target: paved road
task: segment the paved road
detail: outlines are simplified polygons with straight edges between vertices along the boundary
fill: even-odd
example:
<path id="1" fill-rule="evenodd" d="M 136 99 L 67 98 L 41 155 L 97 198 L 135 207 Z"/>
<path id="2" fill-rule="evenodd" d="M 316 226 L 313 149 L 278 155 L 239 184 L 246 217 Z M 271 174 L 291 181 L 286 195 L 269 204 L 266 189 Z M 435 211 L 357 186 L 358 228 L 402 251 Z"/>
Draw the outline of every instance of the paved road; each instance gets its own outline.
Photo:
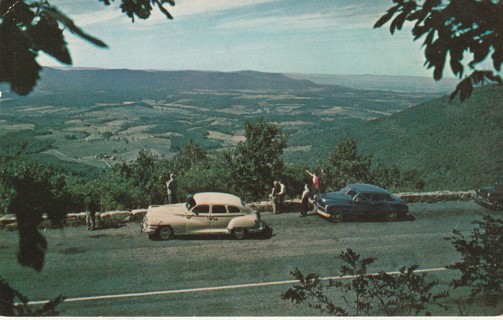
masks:
<path id="1" fill-rule="evenodd" d="M 497 214 L 478 206 L 472 202 L 448 202 L 433 204 L 411 204 L 411 212 L 415 219 L 388 223 L 380 221 L 356 221 L 333 224 L 317 216 L 299 217 L 297 213 L 263 214 L 263 218 L 274 228 L 273 238 L 267 240 L 253 239 L 238 241 L 223 237 L 201 238 L 188 237 L 165 241 L 151 241 L 139 231 L 139 224 L 130 224 L 118 229 L 87 231 L 84 227 L 44 231 L 49 243 L 45 266 L 41 274 L 16 265 L 17 234 L 13 232 L 0 233 L 0 275 L 8 280 L 10 284 L 34 301 L 41 301 L 62 294 L 71 300 L 58 307 L 63 316 L 297 316 L 320 315 L 315 311 L 280 299 L 280 294 L 293 284 L 270 284 L 266 286 L 241 286 L 245 285 L 292 280 L 289 271 L 296 267 L 305 272 L 315 272 L 323 276 L 337 276 L 340 262 L 334 257 L 346 248 L 351 248 L 365 257 L 373 256 L 378 259 L 369 271 L 396 271 L 403 265 L 419 264 L 419 269 L 440 268 L 457 261 L 458 257 L 451 244 L 442 238 L 450 235 L 453 228 L 469 233 L 474 229 L 472 222 L 485 213 Z M 456 274 L 452 271 L 431 272 L 431 279 L 438 279 L 443 286 Z M 104 298 L 103 296 L 153 292 L 157 295 Z M 185 289 L 214 288 L 210 290 L 187 290 Z M 89 301 L 78 298 L 98 297 Z M 446 314 L 457 315 L 458 309 Z"/>

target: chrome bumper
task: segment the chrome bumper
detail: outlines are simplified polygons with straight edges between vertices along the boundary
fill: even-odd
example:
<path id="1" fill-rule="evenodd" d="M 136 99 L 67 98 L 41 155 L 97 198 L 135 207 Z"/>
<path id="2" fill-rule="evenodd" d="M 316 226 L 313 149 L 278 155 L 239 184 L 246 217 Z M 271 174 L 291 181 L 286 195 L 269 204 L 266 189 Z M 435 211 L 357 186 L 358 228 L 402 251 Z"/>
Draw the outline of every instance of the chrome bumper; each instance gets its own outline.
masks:
<path id="1" fill-rule="evenodd" d="M 259 228 L 255 228 L 251 229 L 253 228 L 247 229 L 248 234 L 249 233 L 259 233 L 265 230 L 265 229 L 267 225 L 264 221 L 262 221 L 260 222 L 260 226 Z"/>
<path id="2" fill-rule="evenodd" d="M 141 231 L 148 234 L 148 235 L 152 235 L 156 232 L 156 228 L 152 226 L 149 224 L 148 223 L 145 218 L 144 218 L 141 225 Z"/>

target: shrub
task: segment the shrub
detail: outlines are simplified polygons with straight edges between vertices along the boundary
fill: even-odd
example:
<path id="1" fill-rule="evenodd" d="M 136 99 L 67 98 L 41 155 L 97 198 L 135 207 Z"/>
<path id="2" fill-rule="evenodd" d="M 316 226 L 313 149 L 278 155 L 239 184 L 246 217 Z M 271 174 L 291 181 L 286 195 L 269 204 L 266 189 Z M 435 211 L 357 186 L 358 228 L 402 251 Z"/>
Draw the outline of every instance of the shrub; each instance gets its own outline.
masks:
<path id="1" fill-rule="evenodd" d="M 437 300 L 448 296 L 448 292 L 442 292 L 436 295 L 430 293 L 437 282 L 425 282 L 425 274 L 416 274 L 417 264 L 409 267 L 402 267 L 398 273 L 392 273 L 380 272 L 376 274 L 367 274 L 368 266 L 375 262 L 376 258 L 360 259 L 360 255 L 349 249 L 337 257 L 345 262 L 340 268 L 340 279 L 329 279 L 329 283 L 326 287 L 322 285 L 319 275 L 312 273 L 305 276 L 297 269 L 290 273 L 301 283 L 281 294 L 282 299 L 289 299 L 295 303 L 307 302 L 308 306 L 329 314 L 339 316 L 346 316 L 350 315 L 359 316 L 377 316 L 384 315 L 389 316 L 419 314 L 424 311 L 427 316 L 426 306 L 433 303 L 438 304 Z M 332 288 L 338 288 L 342 295 L 342 304 L 336 305 L 331 298 L 328 290 Z M 352 314 L 348 308 L 353 309 Z"/>
<path id="2" fill-rule="evenodd" d="M 65 299 L 61 295 L 43 305 L 42 309 L 35 309 L 29 306 L 29 299 L 18 291 L 12 288 L 5 280 L 0 277 L 0 315 L 11 317 L 16 316 L 20 317 L 51 316 L 56 316 L 60 313 L 56 311 L 56 307 Z M 20 303 L 15 303 L 16 298 L 22 302 Z"/>
<path id="3" fill-rule="evenodd" d="M 503 290 L 503 220 L 491 217 L 490 215 L 484 215 L 483 220 L 473 222 L 481 227 L 475 228 L 470 236 L 467 239 L 459 230 L 452 230 L 453 235 L 444 239 L 450 241 L 462 257 L 461 261 L 446 267 L 461 271 L 461 278 L 452 280 L 451 285 L 455 288 L 462 286 L 471 286 L 471 290 L 470 299 L 480 294 L 487 294 L 491 299 L 487 300 L 495 302 L 494 298 L 501 297 Z"/>

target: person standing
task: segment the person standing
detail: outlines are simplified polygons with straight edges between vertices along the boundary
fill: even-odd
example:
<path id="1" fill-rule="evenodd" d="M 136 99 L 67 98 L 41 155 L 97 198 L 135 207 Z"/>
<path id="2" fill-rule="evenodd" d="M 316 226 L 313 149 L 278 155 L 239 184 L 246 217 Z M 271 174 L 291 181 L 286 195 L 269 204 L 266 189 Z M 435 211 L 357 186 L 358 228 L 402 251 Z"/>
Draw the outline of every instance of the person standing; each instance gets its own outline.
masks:
<path id="1" fill-rule="evenodd" d="M 303 194 L 302 192 L 301 201 L 301 205 L 300 216 L 303 217 L 307 215 L 308 208 L 309 204 L 309 200 L 310 194 L 309 185 L 307 184 L 305 184 Z"/>
<path id="2" fill-rule="evenodd" d="M 321 169 L 321 173 L 319 177 L 319 181 L 318 190 L 320 194 L 322 194 L 326 193 L 327 183 L 327 176 L 324 170 L 325 169 Z"/>
<path id="3" fill-rule="evenodd" d="M 319 176 L 315 173 L 317 172 L 311 173 L 310 171 L 306 170 L 306 174 L 307 172 L 312 178 L 313 189 L 312 192 L 313 195 L 317 194 L 319 191 Z"/>
<path id="4" fill-rule="evenodd" d="M 279 214 L 283 207 L 284 199 L 284 198 L 286 194 L 286 188 L 282 182 L 278 181 L 274 181 L 272 191 L 270 197 L 271 195 L 272 201 L 272 205 L 273 213 L 275 214 Z"/>
<path id="5" fill-rule="evenodd" d="M 84 200 L 85 209 L 86 215 L 86 223 L 88 230 L 94 230 L 95 228 L 95 216 L 96 214 L 92 199 L 88 194 Z"/>
<path id="6" fill-rule="evenodd" d="M 176 178 L 174 174 L 170 174 L 170 178 L 167 182 L 166 180 L 167 194 L 167 200 L 168 204 L 173 204 L 178 202 L 177 191 L 177 182 Z"/>
<path id="7" fill-rule="evenodd" d="M 273 209 L 273 213 L 278 214 L 279 214 L 281 210 L 283 210 L 284 203 L 284 199 L 286 194 L 286 188 L 284 184 L 279 181 L 274 181 L 274 185 L 273 187 L 271 196 L 272 196 Z"/>
<path id="8" fill-rule="evenodd" d="M 284 206 L 284 199 L 286 195 L 286 188 L 284 184 L 282 182 L 278 181 L 279 186 L 278 201 L 279 206 L 279 210 L 283 210 Z"/>
<path id="9" fill-rule="evenodd" d="M 278 181 L 274 181 L 273 183 L 273 187 L 270 195 L 271 199 L 272 209 L 274 214 L 278 214 L 278 194 L 280 190 L 279 187 Z"/>

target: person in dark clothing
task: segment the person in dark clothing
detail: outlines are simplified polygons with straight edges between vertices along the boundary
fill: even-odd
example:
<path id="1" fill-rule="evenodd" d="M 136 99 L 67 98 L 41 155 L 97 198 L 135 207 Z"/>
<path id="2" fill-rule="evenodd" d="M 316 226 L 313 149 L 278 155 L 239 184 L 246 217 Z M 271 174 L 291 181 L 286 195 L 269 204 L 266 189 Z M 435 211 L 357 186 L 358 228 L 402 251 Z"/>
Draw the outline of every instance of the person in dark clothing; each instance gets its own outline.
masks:
<path id="1" fill-rule="evenodd" d="M 88 230 L 94 230 L 95 228 L 95 219 L 96 211 L 94 207 L 93 202 L 90 196 L 87 196 L 84 200 L 86 216 L 86 223 Z"/>
<path id="2" fill-rule="evenodd" d="M 186 198 L 186 206 L 188 210 L 189 210 L 196 205 L 193 194 L 188 194 Z"/>
<path id="3" fill-rule="evenodd" d="M 271 194 L 272 201 L 273 213 L 277 214 L 281 213 L 280 212 L 283 208 L 284 200 L 286 193 L 286 188 L 284 184 L 279 181 L 274 181 L 274 182 Z"/>
<path id="4" fill-rule="evenodd" d="M 322 194 L 326 193 L 327 185 L 327 176 L 324 170 L 325 169 L 321 169 L 321 172 L 319 176 L 318 191 L 321 195 Z"/>

